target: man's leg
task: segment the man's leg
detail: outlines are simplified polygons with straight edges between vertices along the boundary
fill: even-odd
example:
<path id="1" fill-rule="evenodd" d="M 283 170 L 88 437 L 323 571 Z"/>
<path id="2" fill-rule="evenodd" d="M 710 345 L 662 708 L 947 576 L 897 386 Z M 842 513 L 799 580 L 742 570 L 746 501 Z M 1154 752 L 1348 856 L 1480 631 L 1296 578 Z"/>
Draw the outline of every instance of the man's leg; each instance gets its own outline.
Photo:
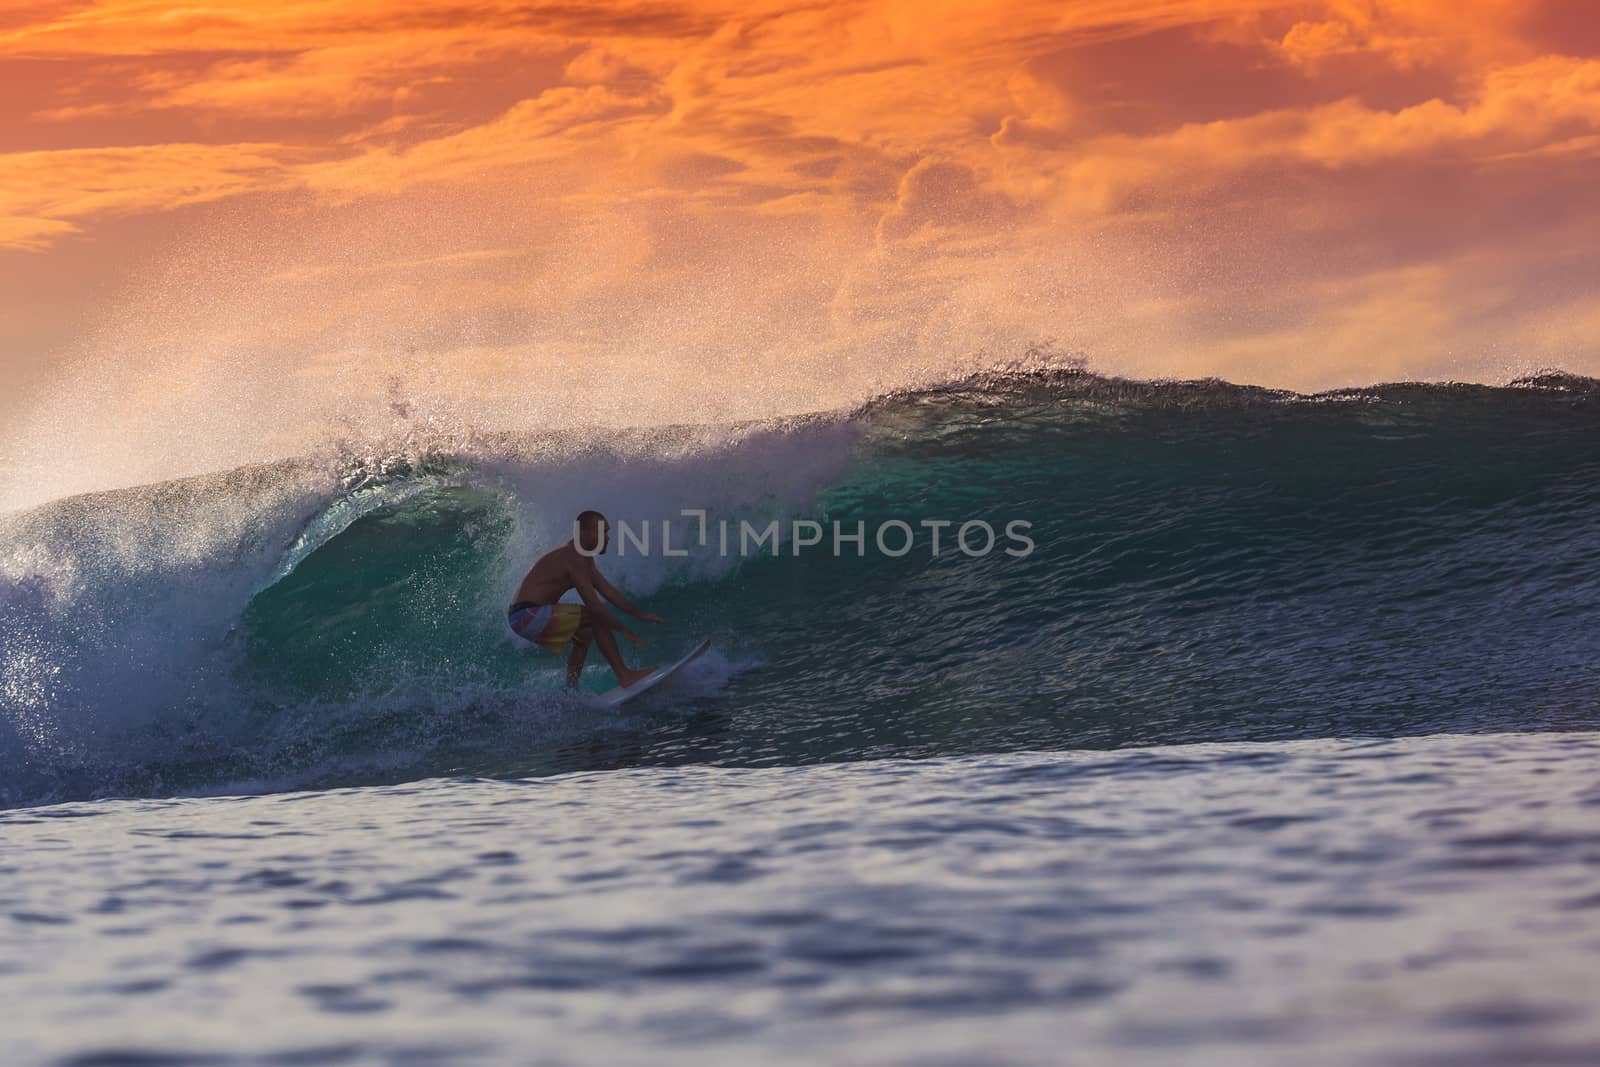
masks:
<path id="1" fill-rule="evenodd" d="M 583 625 L 590 630 L 596 643 L 622 686 L 627 687 L 652 672 L 648 670 L 629 669 L 622 659 L 615 635 L 611 628 L 585 608 L 583 614 Z"/>
<path id="2" fill-rule="evenodd" d="M 569 689 L 577 687 L 593 636 L 593 626 L 584 624 L 575 632 L 568 657 L 566 680 Z"/>

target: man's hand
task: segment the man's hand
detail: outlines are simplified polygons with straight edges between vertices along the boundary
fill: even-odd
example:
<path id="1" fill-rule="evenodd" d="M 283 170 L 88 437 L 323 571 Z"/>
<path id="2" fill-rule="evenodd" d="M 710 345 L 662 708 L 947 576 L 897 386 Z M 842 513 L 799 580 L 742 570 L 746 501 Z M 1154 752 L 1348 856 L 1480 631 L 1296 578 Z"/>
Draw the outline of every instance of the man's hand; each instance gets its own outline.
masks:
<path id="1" fill-rule="evenodd" d="M 622 593 L 601 574 L 593 560 L 588 560 L 589 576 L 595 589 L 609 602 L 623 612 L 642 621 L 655 622 L 665 621 L 658 616 L 642 611 L 625 598 Z"/>
<path id="2" fill-rule="evenodd" d="M 636 646 L 640 647 L 644 647 L 644 640 L 635 632 L 629 629 L 622 629 L 620 632 Z"/>

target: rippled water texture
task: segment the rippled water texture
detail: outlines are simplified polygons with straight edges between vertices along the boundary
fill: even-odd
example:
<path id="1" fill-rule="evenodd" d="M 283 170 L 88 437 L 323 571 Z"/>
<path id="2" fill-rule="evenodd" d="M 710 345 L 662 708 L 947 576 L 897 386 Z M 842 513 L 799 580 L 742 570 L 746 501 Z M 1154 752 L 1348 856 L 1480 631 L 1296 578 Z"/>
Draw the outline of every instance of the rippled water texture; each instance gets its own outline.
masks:
<path id="1" fill-rule="evenodd" d="M 0 812 L 0 1061 L 87 1065 L 171 1062 L 374 1063 L 1146 1063 L 1589 1063 L 1600 1061 L 1600 1022 L 1593 1010 L 1600 956 L 1599 734 L 1583 733 L 1181 746 L 1109 753 L 999 755 L 762 769 L 656 768 L 509 781 L 459 780 L 239 798 L 110 801 Z"/>

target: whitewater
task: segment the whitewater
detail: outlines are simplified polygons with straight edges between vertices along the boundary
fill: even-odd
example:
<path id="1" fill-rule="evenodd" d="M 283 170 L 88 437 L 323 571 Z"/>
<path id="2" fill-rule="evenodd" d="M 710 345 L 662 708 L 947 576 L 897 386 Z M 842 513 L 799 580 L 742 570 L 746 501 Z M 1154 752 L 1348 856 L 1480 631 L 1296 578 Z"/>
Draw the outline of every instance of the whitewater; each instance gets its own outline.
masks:
<path id="1" fill-rule="evenodd" d="M 1214 382 L 1139 382 L 1057 369 L 995 372 L 882 396 L 848 411 L 724 425 L 400 437 L 190 478 L 73 497 L 0 517 L 0 995 L 19 1010 L 0 1032 L 6 1062 L 1016 1062 L 1586 1062 L 1600 1054 L 1600 1026 L 1582 1001 L 1600 949 L 1593 884 L 1600 532 L 1600 382 L 1551 372 L 1500 386 L 1398 383 L 1308 396 Z M 505 629 L 506 600 L 525 568 L 590 506 L 633 525 L 669 523 L 686 555 L 612 553 L 605 573 L 666 625 L 649 628 L 644 663 L 668 662 L 706 636 L 714 647 L 662 701 L 600 714 L 562 689 L 559 664 Z M 691 513 L 749 524 L 1028 523 L 1030 553 L 827 551 L 728 554 L 697 541 Z"/>

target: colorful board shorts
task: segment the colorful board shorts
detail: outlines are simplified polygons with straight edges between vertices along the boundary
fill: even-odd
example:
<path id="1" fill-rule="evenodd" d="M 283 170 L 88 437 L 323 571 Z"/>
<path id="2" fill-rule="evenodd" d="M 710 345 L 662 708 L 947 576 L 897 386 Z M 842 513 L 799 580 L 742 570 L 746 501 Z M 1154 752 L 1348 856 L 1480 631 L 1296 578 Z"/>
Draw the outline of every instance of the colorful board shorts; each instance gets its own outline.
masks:
<path id="1" fill-rule="evenodd" d="M 552 605 L 536 605 L 520 601 L 509 609 L 508 619 L 511 629 L 519 636 L 554 654 L 560 654 L 573 637 L 581 622 L 583 608 L 580 604 L 560 603 Z"/>

